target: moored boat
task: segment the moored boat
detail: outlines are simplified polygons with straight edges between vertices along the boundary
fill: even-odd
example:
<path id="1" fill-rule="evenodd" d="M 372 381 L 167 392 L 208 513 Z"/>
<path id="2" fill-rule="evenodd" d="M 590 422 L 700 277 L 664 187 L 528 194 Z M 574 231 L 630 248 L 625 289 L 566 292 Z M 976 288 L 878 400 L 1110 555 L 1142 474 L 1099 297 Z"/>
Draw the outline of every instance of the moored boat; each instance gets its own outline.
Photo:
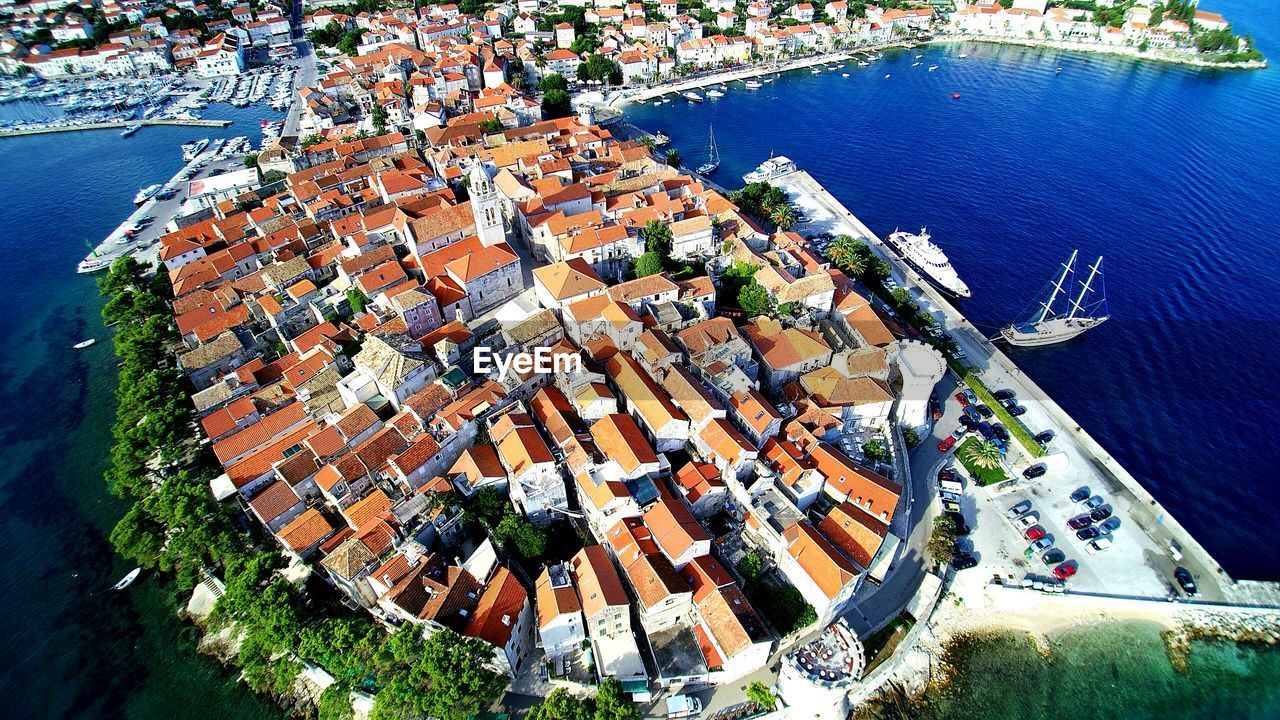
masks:
<path id="1" fill-rule="evenodd" d="M 743 179 L 745 183 L 766 182 L 771 179 L 797 171 L 797 167 L 793 161 L 783 156 L 771 157 L 751 172 L 744 175 Z"/>
<path id="2" fill-rule="evenodd" d="M 970 290 L 960 278 L 944 252 L 933 242 L 926 229 L 922 228 L 920 232 L 916 234 L 896 230 L 884 239 L 886 244 L 908 263 L 943 291 L 956 297 L 965 298 L 970 297 Z"/>
<path id="3" fill-rule="evenodd" d="M 121 133 L 121 137 L 128 137 L 139 130 L 143 126 L 139 123 L 135 123 L 126 126 Z"/>
<path id="4" fill-rule="evenodd" d="M 690 102 L 701 103 L 705 99 L 700 95 L 695 92 L 691 91 L 687 91 L 680 94 L 682 97 Z"/>
<path id="5" fill-rule="evenodd" d="M 135 568 L 110 588 L 115 591 L 123 590 L 128 587 L 137 579 L 141 572 L 141 568 Z"/>
<path id="6" fill-rule="evenodd" d="M 1069 305 L 1065 314 L 1059 314 L 1054 308 L 1056 300 L 1074 281 L 1074 266 L 1079 250 L 1073 252 L 1053 286 L 1046 301 L 1040 303 L 1040 308 L 1032 319 L 1026 322 L 1012 324 L 1002 329 L 998 338 L 1020 347 L 1039 347 L 1058 343 L 1074 338 L 1109 319 L 1101 270 L 1103 257 L 1099 257 L 1091 268 L 1088 276 L 1080 285 L 1080 292 L 1073 298 L 1069 297 Z"/>
<path id="7" fill-rule="evenodd" d="M 84 349 L 91 346 L 96 343 L 96 338 L 89 338 L 73 345 L 72 348 L 77 350 Z"/>
<path id="8" fill-rule="evenodd" d="M 134 205 L 141 205 L 154 196 L 162 187 L 162 185 L 157 183 L 143 188 L 139 190 L 134 199 Z"/>

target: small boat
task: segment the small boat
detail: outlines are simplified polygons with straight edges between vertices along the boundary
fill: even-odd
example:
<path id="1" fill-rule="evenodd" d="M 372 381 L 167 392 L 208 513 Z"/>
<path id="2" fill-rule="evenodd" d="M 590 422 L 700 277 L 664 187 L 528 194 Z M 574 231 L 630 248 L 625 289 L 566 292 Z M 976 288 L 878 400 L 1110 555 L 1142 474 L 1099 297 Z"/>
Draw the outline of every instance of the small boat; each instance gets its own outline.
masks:
<path id="1" fill-rule="evenodd" d="M 844 78 L 850 77 L 850 74 L 848 73 L 842 73 L 842 77 L 846 77 Z"/>
<path id="2" fill-rule="evenodd" d="M 891 74 L 887 73 L 884 76 L 884 78 L 891 78 Z"/>
<path id="3" fill-rule="evenodd" d="M 121 137 L 128 137 L 139 130 L 143 126 L 139 123 L 135 123 L 126 126 L 121 133 Z"/>
<path id="4" fill-rule="evenodd" d="M 811 69 L 811 74 L 820 74 L 821 70 L 820 68 L 816 67 L 815 67 Z"/>
<path id="5" fill-rule="evenodd" d="M 716 89 L 711 89 L 706 91 L 706 96 L 710 98 L 717 98 L 724 97 L 725 93 L 722 92 Z"/>
<path id="6" fill-rule="evenodd" d="M 654 145 L 658 147 L 666 145 L 670 142 L 670 138 L 663 132 L 659 131 L 654 137 Z"/>
<path id="7" fill-rule="evenodd" d="M 864 67 L 869 66 L 870 63 L 869 63 L 865 61 L 859 61 L 857 66 Z"/>
<path id="8" fill-rule="evenodd" d="M 916 54 L 915 57 L 915 59 L 921 59 L 924 57 L 923 54 Z"/>
<path id="9" fill-rule="evenodd" d="M 135 205 L 141 205 L 144 203 L 162 189 L 162 184 L 154 184 L 139 190 L 134 199 Z"/>
<path id="10" fill-rule="evenodd" d="M 937 65 L 932 65 L 928 67 L 928 71 L 933 71 L 937 70 L 939 66 Z"/>
<path id="11" fill-rule="evenodd" d="M 962 59 L 967 58 L 967 54 L 965 53 L 961 53 L 957 56 Z"/>
<path id="12" fill-rule="evenodd" d="M 762 87 L 762 85 L 759 81 L 753 80 L 748 80 L 744 82 L 744 86 L 748 89 L 758 89 Z M 770 81 L 769 79 L 766 79 L 766 83 Z"/>
<path id="13" fill-rule="evenodd" d="M 687 91 L 681 94 L 681 96 L 690 102 L 697 103 L 703 102 L 704 98 L 700 95 L 692 91 Z"/>
<path id="14" fill-rule="evenodd" d="M 77 349 L 78 350 L 87 348 L 91 346 L 96 342 L 96 338 L 90 338 L 73 345 L 73 349 Z"/>
<path id="15" fill-rule="evenodd" d="M 915 62 L 911 64 L 911 67 L 915 67 L 920 65 L 923 63 L 919 62 Z"/>
<path id="16" fill-rule="evenodd" d="M 775 78 L 773 77 L 766 77 L 763 82 L 768 83 L 769 83 L 773 82 Z M 758 87 L 759 85 L 757 82 L 756 86 Z M 751 87 L 750 83 L 747 87 Z"/>
<path id="17" fill-rule="evenodd" d="M 960 99 L 961 95 L 960 93 L 953 93 L 952 96 L 953 99 Z"/>
<path id="18" fill-rule="evenodd" d="M 1057 67 L 1055 71 L 1055 74 L 1059 74 L 1062 72 L 1063 68 L 1061 67 Z"/>
<path id="19" fill-rule="evenodd" d="M 662 101 L 660 100 L 655 100 L 653 103 L 654 106 L 660 106 L 662 103 Z"/>
<path id="20" fill-rule="evenodd" d="M 709 140 L 707 161 L 697 168 L 697 172 L 701 175 L 708 175 L 715 172 L 720 167 L 720 159 L 714 137 L 713 128 L 709 127 Z"/>
<path id="21" fill-rule="evenodd" d="M 141 572 L 141 568 L 135 568 L 114 585 L 110 588 L 115 591 L 120 591 L 130 586 L 137 578 Z"/>

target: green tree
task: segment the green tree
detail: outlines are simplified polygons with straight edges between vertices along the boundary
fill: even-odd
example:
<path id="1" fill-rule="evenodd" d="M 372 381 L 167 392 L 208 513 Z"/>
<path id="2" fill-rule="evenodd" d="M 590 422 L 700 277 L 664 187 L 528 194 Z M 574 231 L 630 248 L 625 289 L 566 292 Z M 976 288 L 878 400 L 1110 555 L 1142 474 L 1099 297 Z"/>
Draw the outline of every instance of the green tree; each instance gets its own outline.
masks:
<path id="1" fill-rule="evenodd" d="M 869 461 L 876 462 L 887 462 L 889 459 L 889 454 L 887 449 L 884 444 L 878 440 L 872 440 L 862 445 L 861 449 L 863 454 Z"/>
<path id="2" fill-rule="evenodd" d="M 637 277 L 645 277 L 658 274 L 663 271 L 663 266 L 662 257 L 655 252 L 649 251 L 642 254 L 635 262 L 635 273 Z"/>
<path id="3" fill-rule="evenodd" d="M 781 230 L 790 230 L 794 225 L 797 219 L 796 211 L 788 204 L 783 203 L 773 206 L 769 212 L 769 219 Z"/>
<path id="4" fill-rule="evenodd" d="M 995 443 L 988 441 L 974 441 L 965 443 L 960 450 L 961 459 L 977 468 L 990 469 L 996 469 L 1000 467 L 1002 456 L 999 448 Z"/>
<path id="5" fill-rule="evenodd" d="M 364 312 L 369 300 L 366 294 L 359 287 L 354 287 L 346 291 L 346 297 L 353 315 L 358 316 Z"/>
<path id="6" fill-rule="evenodd" d="M 501 696 L 506 684 L 506 680 L 486 667 L 493 657 L 493 647 L 482 639 L 461 636 L 449 629 L 432 634 L 423 645 L 422 659 L 426 665 L 426 673 L 432 689 L 429 705 L 430 715 L 443 720 L 465 720 L 485 710 Z"/>
<path id="7" fill-rule="evenodd" d="M 909 449 L 915 447 L 920 443 L 921 439 L 918 432 L 913 428 L 907 428 L 903 430 L 903 438 L 904 442 Z"/>
<path id="8" fill-rule="evenodd" d="M 387 133 L 387 128 L 388 114 L 385 108 L 379 103 L 374 103 L 372 110 L 371 117 L 374 132 L 378 135 L 383 135 Z"/>
<path id="9" fill-rule="evenodd" d="M 585 703 L 576 698 L 563 688 L 557 688 L 531 709 L 525 716 L 526 720 L 593 720 L 593 714 L 589 706 L 595 703 Z"/>
<path id="10" fill-rule="evenodd" d="M 647 252 L 654 253 L 663 258 L 669 258 L 671 253 L 673 240 L 672 232 L 668 224 L 659 220 L 651 220 L 645 224 L 641 232 L 644 239 Z"/>
<path id="11" fill-rule="evenodd" d="M 540 558 L 546 553 L 547 541 L 546 534 L 520 515 L 512 513 L 502 519 L 495 529 L 494 534 L 503 545 L 512 549 L 525 559 L 535 559 Z"/>
<path id="12" fill-rule="evenodd" d="M 617 678 L 609 677 L 599 684 L 595 702 L 594 720 L 640 720 L 641 715 L 637 707 L 625 694 L 621 683 Z"/>
<path id="13" fill-rule="evenodd" d="M 667 151 L 665 158 L 666 165 L 675 169 L 679 169 L 682 164 L 682 159 L 679 151 L 674 148 L 672 148 Z"/>
<path id="14" fill-rule="evenodd" d="M 573 113 L 569 93 L 564 90 L 554 89 L 543 93 L 542 107 L 544 119 L 553 119 L 571 116 Z"/>
<path id="15" fill-rule="evenodd" d="M 932 558 L 939 563 L 949 563 L 954 555 L 954 549 L 956 537 L 956 527 L 953 518 L 944 514 L 935 517 L 930 537 L 927 544 L 927 550 Z"/>
<path id="16" fill-rule="evenodd" d="M 556 90 L 565 91 L 567 92 L 568 86 L 567 80 L 560 74 L 556 73 L 552 73 L 545 76 L 539 81 L 538 88 L 539 92 L 546 93 Z"/>
<path id="17" fill-rule="evenodd" d="M 491 118 L 481 122 L 479 125 L 482 131 L 488 134 L 499 133 L 505 129 L 500 120 L 496 118 Z"/>
<path id="18" fill-rule="evenodd" d="M 739 307 L 751 316 L 769 314 L 771 307 L 771 301 L 767 289 L 753 280 L 739 291 L 737 299 Z"/>
<path id="19" fill-rule="evenodd" d="M 766 710 L 773 710 L 776 705 L 777 699 L 771 689 L 758 679 L 749 683 L 746 692 L 747 699 L 754 703 L 759 707 Z"/>
<path id="20" fill-rule="evenodd" d="M 244 167 L 249 168 L 256 168 L 258 165 L 258 153 L 251 153 L 246 155 L 244 159 Z"/>
<path id="21" fill-rule="evenodd" d="M 762 577 L 763 571 L 763 566 L 762 561 L 758 553 L 753 551 L 746 554 L 739 562 L 736 567 L 739 573 L 747 583 L 751 583 L 759 581 Z"/>
<path id="22" fill-rule="evenodd" d="M 339 683 L 334 683 L 324 690 L 320 697 L 317 708 L 317 720 L 351 720 L 355 715 L 350 701 L 348 688 Z"/>

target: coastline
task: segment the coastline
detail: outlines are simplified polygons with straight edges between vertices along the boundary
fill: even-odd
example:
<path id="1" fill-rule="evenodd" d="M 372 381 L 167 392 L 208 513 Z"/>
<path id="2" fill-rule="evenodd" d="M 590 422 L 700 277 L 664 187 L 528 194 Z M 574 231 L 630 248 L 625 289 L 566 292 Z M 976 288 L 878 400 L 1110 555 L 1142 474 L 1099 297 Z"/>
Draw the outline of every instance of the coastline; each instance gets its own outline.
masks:
<path id="1" fill-rule="evenodd" d="M 1109 46 L 1096 43 L 1084 43 L 1039 39 L 961 34 L 937 35 L 920 43 L 924 45 L 970 42 L 1055 50 L 1105 56 L 1121 57 L 1133 60 L 1143 60 L 1192 67 L 1243 70 L 1254 70 L 1268 67 L 1267 59 L 1229 62 L 1214 62 L 1200 59 L 1184 53 L 1144 52 L 1129 46 Z"/>

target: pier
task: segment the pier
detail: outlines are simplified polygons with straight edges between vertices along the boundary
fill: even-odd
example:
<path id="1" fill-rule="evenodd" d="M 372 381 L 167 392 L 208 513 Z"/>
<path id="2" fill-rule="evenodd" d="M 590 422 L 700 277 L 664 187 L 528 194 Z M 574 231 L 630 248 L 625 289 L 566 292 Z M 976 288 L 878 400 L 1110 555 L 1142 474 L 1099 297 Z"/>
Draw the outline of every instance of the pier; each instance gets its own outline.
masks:
<path id="1" fill-rule="evenodd" d="M 1038 427 L 1052 427 L 1056 430 L 1055 451 L 1069 458 L 1072 472 L 1083 476 L 1093 488 L 1108 495 L 1130 523 L 1130 530 L 1140 530 L 1153 546 L 1148 551 L 1163 554 L 1166 560 L 1193 570 L 1201 586 L 1200 602 L 1240 606 L 1280 607 L 1280 583 L 1241 581 L 1232 579 L 1205 548 L 1137 480 L 1046 393 L 1019 368 L 935 288 L 890 250 L 881 239 L 806 171 L 798 171 L 770 180 L 816 219 L 805 230 L 845 234 L 868 243 L 874 253 L 889 263 L 896 278 L 903 280 L 923 310 L 931 313 L 967 356 L 965 363 L 975 366 L 988 386 L 1013 388 L 1030 409 L 1027 418 Z"/>
<path id="2" fill-rule="evenodd" d="M 82 125 L 63 125 L 36 127 L 11 130 L 0 130 L 0 138 L 7 137 L 17 137 L 66 132 L 71 132 L 112 129 L 122 129 L 130 125 L 136 124 L 144 126 L 165 126 L 211 127 L 224 128 L 231 124 L 231 120 L 179 119 L 156 119 L 136 121 L 114 121 L 80 124 Z"/>

